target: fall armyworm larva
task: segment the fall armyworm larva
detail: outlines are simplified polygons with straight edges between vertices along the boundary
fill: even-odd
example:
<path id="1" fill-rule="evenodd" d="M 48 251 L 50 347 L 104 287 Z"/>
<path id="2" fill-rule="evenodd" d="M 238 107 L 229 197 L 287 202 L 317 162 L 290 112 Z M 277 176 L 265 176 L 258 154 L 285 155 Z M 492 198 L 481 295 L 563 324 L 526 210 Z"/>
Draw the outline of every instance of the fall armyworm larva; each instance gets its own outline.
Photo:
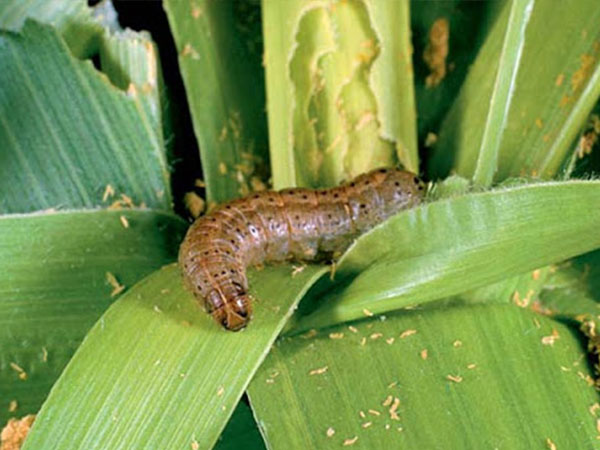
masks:
<path id="1" fill-rule="evenodd" d="M 343 253 L 356 237 L 401 210 L 419 204 L 425 192 L 424 183 L 412 173 L 396 169 L 376 169 L 338 187 L 319 190 L 300 188 L 262 192 L 221 205 L 211 213 L 196 220 L 189 229 L 180 248 L 179 259 L 186 285 L 216 321 L 229 330 L 240 330 L 248 324 L 251 316 L 251 300 L 249 296 L 246 269 L 249 265 L 293 259 L 305 261 L 332 258 L 335 253 Z"/>

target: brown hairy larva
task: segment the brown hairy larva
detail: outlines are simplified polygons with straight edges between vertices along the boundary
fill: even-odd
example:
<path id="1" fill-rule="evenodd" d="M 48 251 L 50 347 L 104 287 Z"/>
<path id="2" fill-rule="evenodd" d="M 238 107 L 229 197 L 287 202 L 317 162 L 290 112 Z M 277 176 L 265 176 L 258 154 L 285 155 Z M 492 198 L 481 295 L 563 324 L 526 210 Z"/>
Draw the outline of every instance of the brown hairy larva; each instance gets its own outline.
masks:
<path id="1" fill-rule="evenodd" d="M 246 269 L 250 265 L 294 259 L 302 261 L 326 260 L 346 250 L 356 237 L 399 211 L 418 204 L 424 195 L 425 185 L 412 173 L 397 169 L 376 169 L 338 187 L 318 190 L 299 188 L 262 192 L 221 205 L 209 214 L 196 220 L 189 229 L 180 248 L 179 261 L 186 285 L 216 321 L 229 330 L 240 330 L 248 324 L 251 316 L 251 300 L 249 296 Z"/>

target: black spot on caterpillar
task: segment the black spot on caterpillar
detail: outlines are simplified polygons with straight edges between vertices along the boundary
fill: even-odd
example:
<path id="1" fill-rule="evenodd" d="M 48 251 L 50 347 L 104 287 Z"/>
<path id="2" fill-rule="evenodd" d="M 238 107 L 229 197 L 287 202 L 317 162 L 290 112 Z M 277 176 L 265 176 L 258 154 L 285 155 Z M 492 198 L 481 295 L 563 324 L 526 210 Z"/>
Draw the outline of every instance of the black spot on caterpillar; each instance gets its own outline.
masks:
<path id="1" fill-rule="evenodd" d="M 239 330 L 246 326 L 251 316 L 251 300 L 248 294 L 246 267 L 264 262 L 274 262 L 292 259 L 307 261 L 331 259 L 333 254 L 345 251 L 356 237 L 401 210 L 419 204 L 424 194 L 424 183 L 412 173 L 396 169 L 376 169 L 338 187 L 319 190 L 301 188 L 262 192 L 222 205 L 208 215 L 199 218 L 192 224 L 180 248 L 179 263 L 183 271 L 185 283 L 216 321 L 229 330 Z"/>

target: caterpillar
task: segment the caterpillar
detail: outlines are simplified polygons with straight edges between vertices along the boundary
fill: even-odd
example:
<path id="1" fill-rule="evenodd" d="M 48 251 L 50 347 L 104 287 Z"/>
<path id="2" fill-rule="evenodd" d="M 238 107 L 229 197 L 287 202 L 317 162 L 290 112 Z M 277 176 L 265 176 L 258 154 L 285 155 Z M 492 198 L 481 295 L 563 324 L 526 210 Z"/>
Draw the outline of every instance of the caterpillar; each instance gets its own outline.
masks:
<path id="1" fill-rule="evenodd" d="M 382 168 L 366 173 L 347 183 L 334 188 L 317 190 L 304 188 L 295 188 L 278 191 L 265 191 L 221 205 L 208 215 L 198 218 L 190 227 L 180 247 L 179 262 L 186 286 L 204 306 L 207 312 L 226 329 L 236 331 L 245 327 L 251 318 L 252 308 L 245 267 L 266 262 L 274 262 L 292 259 L 307 261 L 326 260 L 346 250 L 356 237 L 401 210 L 418 204 L 425 193 L 425 184 L 414 174 L 403 170 Z"/>

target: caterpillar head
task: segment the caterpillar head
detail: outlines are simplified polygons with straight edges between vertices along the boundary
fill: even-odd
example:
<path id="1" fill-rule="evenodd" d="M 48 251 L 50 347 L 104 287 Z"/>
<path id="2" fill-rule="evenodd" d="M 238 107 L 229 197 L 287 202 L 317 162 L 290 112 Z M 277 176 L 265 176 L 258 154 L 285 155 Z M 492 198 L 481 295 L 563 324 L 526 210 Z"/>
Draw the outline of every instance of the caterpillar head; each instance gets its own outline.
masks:
<path id="1" fill-rule="evenodd" d="M 238 331 L 246 327 L 251 318 L 252 312 L 251 305 L 251 301 L 248 294 L 241 292 L 231 298 L 224 299 L 221 293 L 216 290 L 212 290 L 209 295 L 206 302 L 206 309 L 211 314 L 215 321 L 226 329 L 232 331 Z"/>
<path id="2" fill-rule="evenodd" d="M 388 217 L 402 210 L 416 205 L 421 202 L 425 194 L 425 183 L 421 180 L 413 173 L 398 169 L 379 169 L 373 172 L 378 179 L 379 188 L 378 192 L 381 199 L 385 205 L 385 212 Z"/>

